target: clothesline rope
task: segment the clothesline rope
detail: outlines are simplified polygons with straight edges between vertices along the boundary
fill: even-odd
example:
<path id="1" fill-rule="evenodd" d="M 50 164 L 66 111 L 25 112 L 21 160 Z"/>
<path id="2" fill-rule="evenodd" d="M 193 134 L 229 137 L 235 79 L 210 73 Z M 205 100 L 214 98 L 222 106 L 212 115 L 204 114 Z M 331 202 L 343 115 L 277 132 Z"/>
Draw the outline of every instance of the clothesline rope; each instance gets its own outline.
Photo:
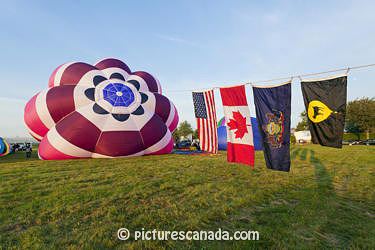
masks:
<path id="1" fill-rule="evenodd" d="M 374 64 L 370 64 L 357 66 L 342 68 L 325 71 L 314 73 L 302 74 L 289 76 L 287 77 L 283 77 L 265 80 L 249 81 L 245 81 L 240 83 L 234 84 L 230 84 L 234 86 L 239 85 L 252 85 L 258 83 L 265 83 L 277 81 L 288 80 L 292 81 L 295 78 L 299 78 L 301 82 L 303 79 L 301 78 L 306 77 L 308 77 L 317 75 L 321 75 L 325 74 L 338 72 L 342 71 L 346 71 L 345 75 L 349 73 L 349 71 L 364 68 L 375 67 L 375 62 Z M 170 91 L 165 91 L 169 93 L 186 92 L 193 92 L 198 90 L 172 90 Z M 227 86 L 212 86 L 214 87 L 206 88 L 207 89 L 218 89 L 222 87 L 229 87 Z"/>

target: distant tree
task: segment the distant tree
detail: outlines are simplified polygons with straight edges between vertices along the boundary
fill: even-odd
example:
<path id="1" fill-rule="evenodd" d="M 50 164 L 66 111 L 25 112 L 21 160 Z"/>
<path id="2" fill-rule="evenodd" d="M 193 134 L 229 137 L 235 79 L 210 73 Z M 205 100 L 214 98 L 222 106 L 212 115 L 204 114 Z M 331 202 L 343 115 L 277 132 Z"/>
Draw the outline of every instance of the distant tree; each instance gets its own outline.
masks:
<path id="1" fill-rule="evenodd" d="M 190 123 L 186 121 L 181 122 L 178 127 L 173 133 L 173 137 L 175 141 L 179 141 L 180 137 L 183 136 L 185 137 L 193 133 L 194 132 Z"/>
<path id="2" fill-rule="evenodd" d="M 180 138 L 181 137 L 179 133 L 178 128 L 176 128 L 174 132 L 172 134 L 173 138 L 175 142 L 178 142 Z"/>
<path id="3" fill-rule="evenodd" d="M 309 129 L 308 124 L 307 115 L 306 111 L 304 111 L 300 114 L 300 118 L 301 120 L 297 125 L 295 130 L 298 131 L 302 131 L 307 130 Z"/>
<path id="4" fill-rule="evenodd" d="M 347 133 L 351 133 L 356 135 L 357 136 L 357 140 L 360 140 L 360 135 L 363 131 L 354 123 L 350 122 L 352 121 L 347 121 L 345 124 L 345 130 Z"/>
<path id="5" fill-rule="evenodd" d="M 360 132 L 366 132 L 367 136 L 367 139 L 369 139 L 369 133 L 375 130 L 375 98 L 364 97 L 348 102 L 347 106 L 346 117 L 346 129 L 348 132 L 357 133 L 357 137 Z"/>
<path id="6" fill-rule="evenodd" d="M 179 125 L 178 129 L 181 137 L 182 136 L 188 136 L 189 134 L 193 134 L 193 130 L 191 125 L 188 121 L 184 121 Z"/>
<path id="7" fill-rule="evenodd" d="M 192 135 L 193 139 L 199 139 L 198 136 L 198 129 L 195 129 L 193 133 L 193 137 Z"/>

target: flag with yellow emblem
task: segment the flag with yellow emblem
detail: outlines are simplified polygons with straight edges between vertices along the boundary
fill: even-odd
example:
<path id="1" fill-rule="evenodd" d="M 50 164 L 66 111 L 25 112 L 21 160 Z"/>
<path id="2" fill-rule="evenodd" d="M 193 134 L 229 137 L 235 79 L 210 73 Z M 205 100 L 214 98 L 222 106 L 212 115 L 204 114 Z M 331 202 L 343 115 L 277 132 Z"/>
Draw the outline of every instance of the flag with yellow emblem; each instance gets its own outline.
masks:
<path id="1" fill-rule="evenodd" d="M 306 110 L 308 118 L 308 121 L 313 143 L 331 147 L 340 148 L 342 147 L 342 140 L 343 136 L 346 110 L 347 90 L 347 75 L 338 77 L 314 80 L 302 80 L 301 85 Z"/>

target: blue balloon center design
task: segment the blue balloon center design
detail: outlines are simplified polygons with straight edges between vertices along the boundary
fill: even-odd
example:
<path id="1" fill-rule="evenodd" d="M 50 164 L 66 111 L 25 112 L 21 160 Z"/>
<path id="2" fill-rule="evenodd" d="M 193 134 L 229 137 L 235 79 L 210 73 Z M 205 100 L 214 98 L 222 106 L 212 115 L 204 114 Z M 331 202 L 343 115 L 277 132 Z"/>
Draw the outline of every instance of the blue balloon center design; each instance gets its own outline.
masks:
<path id="1" fill-rule="evenodd" d="M 135 99 L 134 93 L 132 91 L 129 87 L 123 84 L 119 83 L 109 83 L 103 90 L 103 95 L 105 100 L 109 102 L 112 106 L 122 106 L 127 107 L 133 103 Z"/>

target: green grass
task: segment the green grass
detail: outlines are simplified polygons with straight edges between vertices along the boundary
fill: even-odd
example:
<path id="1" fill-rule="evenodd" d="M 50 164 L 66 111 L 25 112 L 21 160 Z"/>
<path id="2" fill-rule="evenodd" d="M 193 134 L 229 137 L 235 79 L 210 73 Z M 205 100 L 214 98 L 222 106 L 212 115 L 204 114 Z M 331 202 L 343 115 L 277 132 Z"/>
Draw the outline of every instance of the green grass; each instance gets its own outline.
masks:
<path id="1" fill-rule="evenodd" d="M 355 146 L 338 149 L 310 145 L 291 148 L 292 168 L 290 173 L 279 172 L 266 169 L 262 153 L 257 151 L 254 171 L 244 165 L 228 164 L 224 153 L 214 156 L 193 156 L 175 155 L 153 156 L 123 159 L 97 159 L 66 161 L 40 161 L 35 158 L 26 161 L 23 154 L 10 156 L 0 159 L 0 245 L 4 248 L 43 249 L 60 248 L 79 249 L 83 248 L 94 249 L 117 248 L 122 249 L 137 248 L 203 248 L 207 249 L 228 248 L 272 248 L 277 249 L 296 248 L 300 249 L 339 248 L 375 248 L 375 146 Z M 169 230 L 215 230 L 219 228 L 233 232 L 237 230 L 257 230 L 260 234 L 260 241 L 228 241 L 224 242 L 204 241 L 119 241 L 115 234 L 120 226 L 132 230 L 150 229 Z"/>

